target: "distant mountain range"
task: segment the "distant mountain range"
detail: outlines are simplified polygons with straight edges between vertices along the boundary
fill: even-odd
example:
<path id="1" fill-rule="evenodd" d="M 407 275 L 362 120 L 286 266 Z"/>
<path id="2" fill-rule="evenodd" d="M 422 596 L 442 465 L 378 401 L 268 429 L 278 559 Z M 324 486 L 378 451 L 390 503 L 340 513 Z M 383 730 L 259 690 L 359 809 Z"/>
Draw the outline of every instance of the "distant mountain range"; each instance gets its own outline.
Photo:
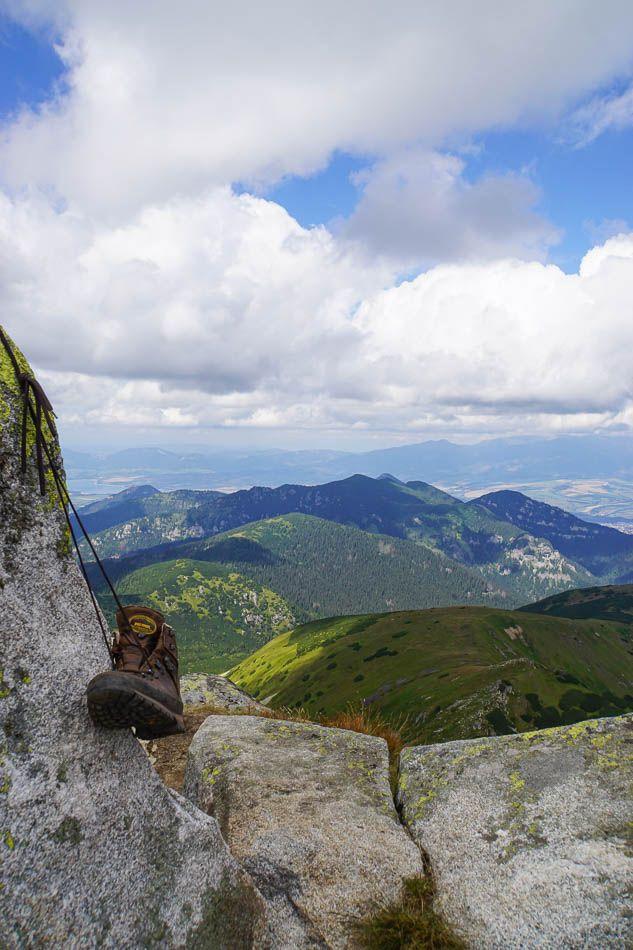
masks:
<path id="1" fill-rule="evenodd" d="M 259 451 L 176 452 L 155 448 L 128 449 L 110 454 L 66 451 L 66 463 L 72 492 L 103 495 L 118 487 L 125 488 L 149 482 L 161 489 L 231 489 L 261 485 L 273 486 L 288 483 L 317 484 L 359 473 L 374 477 L 387 470 L 404 481 L 423 479 L 465 497 L 492 488 L 518 488 L 543 501 L 558 504 L 586 518 L 633 527 L 633 439 L 623 435 L 591 435 L 538 439 L 496 439 L 463 446 L 442 440 L 357 453 L 322 450 L 298 451 L 275 450 Z"/>
<path id="2" fill-rule="evenodd" d="M 179 556 L 179 548 L 170 546 L 173 542 L 212 536 L 249 523 L 293 513 L 307 514 L 372 533 L 378 533 L 423 544 L 464 565 L 475 567 L 482 576 L 506 592 L 509 604 L 518 605 L 566 588 L 591 584 L 593 577 L 587 569 L 564 556 L 548 539 L 493 515 L 483 504 L 463 502 L 421 481 L 404 483 L 387 474 L 377 479 L 356 475 L 346 479 L 316 486 L 286 485 L 273 489 L 259 487 L 227 494 L 211 492 L 207 494 L 157 493 L 141 487 L 137 495 L 129 489 L 122 505 L 119 497 L 85 510 L 87 528 L 95 533 L 94 541 L 102 556 L 119 556 L 167 542 L 149 556 L 164 560 Z M 633 552 L 633 537 L 615 533 Z M 127 519 L 130 504 L 135 506 L 133 519 Z M 111 527 L 97 530 L 108 521 Z M 624 569 L 629 565 L 623 552 Z M 173 512 L 169 507 L 173 496 Z"/>
<path id="3" fill-rule="evenodd" d="M 422 481 L 402 482 L 387 474 L 376 479 L 360 475 L 316 486 L 286 485 L 276 489 L 256 488 L 229 493 L 184 491 L 163 494 L 148 486 L 129 489 L 81 509 L 82 518 L 127 601 L 146 600 L 163 609 L 180 631 L 186 669 L 223 671 L 276 634 L 307 620 L 341 614 L 467 604 L 515 607 L 567 590 L 627 578 L 633 561 L 633 537 L 577 518 L 514 492 L 495 492 L 466 503 Z"/>

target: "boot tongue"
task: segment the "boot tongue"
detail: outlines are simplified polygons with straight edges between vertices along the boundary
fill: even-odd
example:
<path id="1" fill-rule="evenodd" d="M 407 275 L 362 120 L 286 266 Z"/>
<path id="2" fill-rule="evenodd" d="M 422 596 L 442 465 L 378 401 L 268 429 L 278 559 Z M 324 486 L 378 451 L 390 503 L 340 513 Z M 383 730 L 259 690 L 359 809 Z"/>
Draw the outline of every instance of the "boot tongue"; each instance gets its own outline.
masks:
<path id="1" fill-rule="evenodd" d="M 118 611 L 117 616 L 117 623 L 119 630 L 119 643 L 123 650 L 126 663 L 130 662 L 140 667 L 145 659 L 150 656 L 157 646 L 160 636 L 160 632 L 164 621 L 162 615 L 150 608 L 138 607 L 134 606 L 125 609 L 125 617 Z"/>
<path id="2" fill-rule="evenodd" d="M 136 634 L 144 645 L 148 645 L 158 640 L 159 632 L 163 622 L 162 616 L 149 608 L 136 607 L 132 607 L 125 610 L 127 623 L 122 625 L 119 621 L 119 628 L 127 626 Z"/>

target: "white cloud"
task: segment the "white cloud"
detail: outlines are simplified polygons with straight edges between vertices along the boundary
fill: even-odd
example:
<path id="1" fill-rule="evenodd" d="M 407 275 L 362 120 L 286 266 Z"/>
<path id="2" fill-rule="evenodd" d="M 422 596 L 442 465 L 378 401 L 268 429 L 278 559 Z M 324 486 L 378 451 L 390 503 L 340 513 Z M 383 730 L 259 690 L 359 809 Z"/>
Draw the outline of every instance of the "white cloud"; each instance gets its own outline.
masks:
<path id="1" fill-rule="evenodd" d="M 192 425 L 431 432 L 499 432 L 633 423 L 628 381 L 633 370 L 632 326 L 625 304 L 633 289 L 633 237 L 625 234 L 590 251 L 578 276 L 511 256 L 540 258 L 556 235 L 535 209 L 539 195 L 527 177 L 498 177 L 468 183 L 460 159 L 438 150 L 490 127 L 549 118 L 630 67 L 633 6 L 625 0 L 487 4 L 485 13 L 471 0 L 395 4 L 298 0 L 273 4 L 103 0 L 4 0 L 16 16 L 54 20 L 68 71 L 65 85 L 39 113 L 24 112 L 2 130 L 0 164 L 0 304 L 3 321 L 42 372 L 63 420 L 89 425 L 187 427 Z M 231 192 L 230 182 L 266 183 L 286 174 L 311 174 L 336 149 L 374 155 L 357 212 L 337 236 L 322 228 L 306 230 L 273 202 Z M 413 280 L 393 287 L 400 269 L 451 259 Z"/>
<path id="2" fill-rule="evenodd" d="M 342 227 L 342 235 L 363 243 L 372 253 L 390 258 L 407 268 L 424 268 L 437 262 L 465 258 L 483 259 L 504 256 L 543 259 L 548 246 L 558 239 L 557 231 L 533 209 L 540 196 L 538 189 L 528 178 L 517 176 L 489 176 L 470 184 L 464 177 L 465 162 L 456 156 L 420 149 L 412 149 L 384 160 L 355 176 L 356 183 L 362 187 L 362 195 L 354 212 Z"/>
<path id="3" fill-rule="evenodd" d="M 359 309 L 356 320 L 360 330 L 370 333 L 370 354 L 377 367 L 384 366 L 384 382 L 391 381 L 393 401 L 450 408 L 457 414 L 519 415 L 552 414 L 580 418 L 587 414 L 595 420 L 626 411 L 631 401 L 633 326 L 627 304 L 633 290 L 633 235 L 624 235 L 592 250 L 585 258 L 578 275 L 568 275 L 551 265 L 504 260 L 485 265 L 440 266 L 401 286 L 378 295 Z M 397 352 L 401 353 L 396 374 Z"/>
<path id="4" fill-rule="evenodd" d="M 567 124 L 567 136 L 579 146 L 588 145 L 606 131 L 619 131 L 633 125 L 633 84 L 623 92 L 596 97 L 576 110 L 569 118 Z"/>
<path id="5" fill-rule="evenodd" d="M 70 212 L 59 213 L 36 199 L 0 202 L 0 303 L 7 327 L 38 365 L 65 422 L 176 427 L 194 425 L 313 428 L 350 427 L 418 433 L 527 431 L 535 429 L 586 428 L 633 421 L 633 327 L 627 302 L 633 298 L 633 235 L 621 235 L 588 252 L 577 275 L 567 275 L 552 265 L 508 259 L 472 264 L 439 265 L 413 280 L 391 287 L 395 275 L 321 229 L 304 230 L 275 203 L 216 188 L 198 199 L 181 199 L 145 210 L 124 227 L 97 226 Z"/>
<path id="6" fill-rule="evenodd" d="M 385 155 L 417 141 L 436 146 L 449 136 L 463 137 L 491 126 L 558 115 L 561 109 L 630 66 L 633 6 L 626 0 L 553 4 L 545 0 L 520 5 L 494 0 L 483 9 L 471 0 L 385 3 L 379 0 L 268 3 L 149 0 L 133 3 L 122 0 L 27 0 L 10 6 L 32 19 L 35 10 L 58 21 L 61 52 L 69 68 L 68 89 L 37 114 L 25 113 L 5 131 L 0 170 L 12 187 L 39 185 L 54 188 L 62 197 L 109 218 L 179 194 L 194 194 L 211 185 L 237 181 L 269 181 L 287 173 L 308 174 L 324 164 L 334 148 Z"/>
<path id="7" fill-rule="evenodd" d="M 337 243 L 325 229 L 304 230 L 279 205 L 247 195 L 236 196 L 227 188 L 216 188 L 195 199 L 175 199 L 162 206 L 143 209 L 128 225 L 107 228 L 71 211 L 57 213 L 42 197 L 12 201 L 0 195 L 0 300 L 5 321 L 27 345 L 31 358 L 44 368 L 134 379 L 153 379 L 171 387 L 195 387 L 209 393 L 253 392 L 264 386 L 282 391 L 292 387 L 297 397 L 320 388 L 334 394 L 363 392 L 365 384 L 345 362 L 358 334 L 349 316 L 364 297 L 389 283 L 394 275 L 386 268 L 367 263 L 350 248 Z"/>

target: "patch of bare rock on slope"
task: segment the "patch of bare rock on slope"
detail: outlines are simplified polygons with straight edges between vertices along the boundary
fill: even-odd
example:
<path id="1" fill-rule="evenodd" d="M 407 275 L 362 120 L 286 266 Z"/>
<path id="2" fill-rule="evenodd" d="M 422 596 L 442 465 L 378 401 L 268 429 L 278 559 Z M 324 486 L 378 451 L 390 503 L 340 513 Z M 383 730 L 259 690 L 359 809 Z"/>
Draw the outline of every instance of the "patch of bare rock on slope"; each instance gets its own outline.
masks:
<path id="1" fill-rule="evenodd" d="M 190 748 L 184 790 L 190 799 L 216 818 L 234 856 L 239 859 L 268 904 L 274 947 L 311 948 L 343 948 L 352 946 L 353 923 L 373 910 L 374 906 L 399 900 L 404 879 L 424 873 L 420 851 L 399 822 L 390 788 L 388 750 L 384 739 L 306 722 L 288 722 L 253 716 L 212 716 L 207 719 L 196 734 Z"/>

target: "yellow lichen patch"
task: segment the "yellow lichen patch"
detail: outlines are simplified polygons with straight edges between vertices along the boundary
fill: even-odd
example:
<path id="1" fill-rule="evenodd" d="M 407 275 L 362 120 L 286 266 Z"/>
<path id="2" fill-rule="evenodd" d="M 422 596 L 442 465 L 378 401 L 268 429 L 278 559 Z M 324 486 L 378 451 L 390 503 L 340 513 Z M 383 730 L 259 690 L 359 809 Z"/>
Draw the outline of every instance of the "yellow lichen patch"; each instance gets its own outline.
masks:
<path id="1" fill-rule="evenodd" d="M 525 808 L 525 803 L 521 799 L 517 797 L 525 787 L 525 780 L 520 777 L 520 772 L 515 771 L 509 774 L 509 781 L 512 797 L 510 804 L 511 808 L 516 812 L 522 812 Z"/>
<path id="2" fill-rule="evenodd" d="M 613 734 L 607 734 L 603 733 L 595 736 L 590 740 L 593 747 L 597 749 L 603 749 L 607 747 L 613 738 Z"/>
<path id="3" fill-rule="evenodd" d="M 438 794 L 432 788 L 418 797 L 415 806 L 415 819 L 422 817 L 429 802 L 431 802 Z"/>
<path id="4" fill-rule="evenodd" d="M 525 787 L 525 780 L 522 779 L 519 771 L 515 771 L 510 773 L 509 780 L 511 788 L 514 792 L 518 792 Z"/>
<path id="5" fill-rule="evenodd" d="M 535 730 L 523 732 L 518 734 L 519 739 L 524 742 L 530 742 L 535 739 L 535 738 L 552 731 L 552 729 L 545 729 L 543 730 Z"/>
<path id="6" fill-rule="evenodd" d="M 203 781 L 212 787 L 215 783 L 222 770 L 220 766 L 216 766 L 212 768 L 204 768 L 201 773 Z"/>
<path id="7" fill-rule="evenodd" d="M 573 743 L 587 734 L 587 733 L 592 731 L 592 725 L 588 722 L 582 722 L 570 726 L 562 732 L 561 737 L 569 743 Z"/>
<path id="8" fill-rule="evenodd" d="M 22 422 L 22 402 L 21 387 L 12 362 L 4 347 L 0 344 L 0 428 L 11 424 L 15 427 Z M 60 505 L 55 478 L 51 469 L 46 450 L 44 450 L 46 494 L 44 505 L 49 511 Z M 41 430 L 54 464 L 61 474 L 62 464 L 56 435 L 50 429 L 45 418 L 42 418 Z M 26 449 L 28 458 L 34 458 L 36 437 L 35 426 L 30 416 L 27 414 L 26 433 Z M 17 363 L 21 372 L 32 375 L 32 370 L 24 356 L 10 338 L 8 338 Z"/>

